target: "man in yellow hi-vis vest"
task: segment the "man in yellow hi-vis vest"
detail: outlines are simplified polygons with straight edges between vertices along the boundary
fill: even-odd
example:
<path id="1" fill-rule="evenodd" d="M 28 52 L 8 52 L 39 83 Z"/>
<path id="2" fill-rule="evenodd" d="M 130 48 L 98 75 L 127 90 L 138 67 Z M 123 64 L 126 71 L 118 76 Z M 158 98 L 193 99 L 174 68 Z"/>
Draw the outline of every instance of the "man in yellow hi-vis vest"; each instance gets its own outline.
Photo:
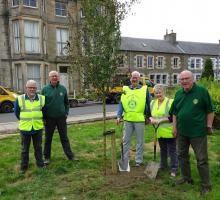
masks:
<path id="1" fill-rule="evenodd" d="M 26 84 L 26 94 L 21 95 L 17 97 L 14 108 L 14 112 L 19 121 L 19 127 L 21 138 L 21 162 L 20 171 L 23 175 L 28 168 L 29 158 L 29 151 L 31 140 L 32 138 L 34 148 L 34 152 L 36 163 L 39 168 L 43 168 L 44 164 L 42 154 L 42 131 L 44 127 L 43 120 L 43 113 L 45 102 L 45 97 L 36 93 L 37 87 L 36 81 L 32 80 L 28 80 Z"/>
<path id="2" fill-rule="evenodd" d="M 144 145 L 144 141 L 145 119 L 150 116 L 150 101 L 151 97 L 149 92 L 146 86 L 139 85 L 140 73 L 134 70 L 131 75 L 131 85 L 123 87 L 123 93 L 121 97 L 121 102 L 119 103 L 117 117 L 117 124 L 119 124 L 122 117 L 123 112 L 124 114 L 123 118 L 124 120 L 123 147 L 122 160 L 129 161 L 129 148 L 132 140 L 132 136 L 135 131 L 136 135 L 136 151 L 135 162 L 136 162 L 135 166 L 139 166 L 143 164 Z M 121 171 L 129 171 L 123 169 Z M 118 169 L 120 170 L 120 165 Z"/>

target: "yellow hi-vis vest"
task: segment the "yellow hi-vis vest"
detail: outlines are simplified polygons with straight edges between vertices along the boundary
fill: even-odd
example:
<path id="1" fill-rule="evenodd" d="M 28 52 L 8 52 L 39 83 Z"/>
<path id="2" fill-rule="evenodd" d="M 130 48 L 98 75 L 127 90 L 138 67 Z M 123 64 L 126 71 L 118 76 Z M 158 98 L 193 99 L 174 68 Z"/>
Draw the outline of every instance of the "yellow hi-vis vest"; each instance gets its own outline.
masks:
<path id="1" fill-rule="evenodd" d="M 45 96 L 39 95 L 38 96 L 39 99 L 32 102 L 31 103 L 30 99 L 25 99 L 25 94 L 18 96 L 18 104 L 20 108 L 20 115 L 19 126 L 19 130 L 26 131 L 31 131 L 33 127 L 34 130 L 39 130 L 43 129 L 43 117 L 42 108 L 45 104 Z"/>
<path id="2" fill-rule="evenodd" d="M 136 122 L 143 122 L 145 121 L 144 110 L 145 112 L 146 102 L 146 98 L 147 86 L 142 86 L 141 88 L 137 89 L 131 89 L 127 86 L 123 86 L 123 92 L 121 97 L 121 101 L 123 106 L 124 112 L 124 119 L 125 121 Z"/>
<path id="3" fill-rule="evenodd" d="M 169 99 L 166 97 L 165 97 L 163 102 L 162 103 L 158 109 L 158 99 L 156 100 L 152 100 L 150 105 L 151 109 L 151 116 L 156 119 L 164 118 L 169 116 L 169 111 L 173 102 L 173 99 Z M 168 122 L 162 122 L 157 130 L 157 138 L 173 138 L 172 129 L 172 123 Z"/>

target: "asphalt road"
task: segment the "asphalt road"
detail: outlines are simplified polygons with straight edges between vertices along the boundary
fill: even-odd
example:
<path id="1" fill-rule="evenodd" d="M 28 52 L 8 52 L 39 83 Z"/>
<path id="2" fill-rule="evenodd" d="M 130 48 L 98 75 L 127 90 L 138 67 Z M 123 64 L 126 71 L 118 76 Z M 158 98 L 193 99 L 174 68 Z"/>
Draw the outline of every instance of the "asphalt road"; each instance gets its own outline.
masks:
<path id="1" fill-rule="evenodd" d="M 69 115 L 70 116 L 82 115 L 89 114 L 98 113 L 102 113 L 102 104 L 95 103 L 85 103 L 87 104 L 82 104 L 77 107 L 73 108 L 70 108 Z M 16 117 L 15 117 L 14 113 L 0 113 L 0 123 L 15 122 L 17 121 Z M 116 112 L 117 110 L 117 105 L 115 104 L 109 104 L 111 105 L 106 105 L 106 111 L 109 112 Z"/>

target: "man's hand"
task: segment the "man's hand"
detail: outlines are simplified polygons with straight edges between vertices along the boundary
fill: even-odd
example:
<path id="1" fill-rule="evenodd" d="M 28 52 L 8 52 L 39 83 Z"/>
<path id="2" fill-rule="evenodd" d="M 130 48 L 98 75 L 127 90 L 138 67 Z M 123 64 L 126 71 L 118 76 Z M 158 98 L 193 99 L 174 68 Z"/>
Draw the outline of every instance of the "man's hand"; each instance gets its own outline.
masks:
<path id="1" fill-rule="evenodd" d="M 211 126 L 209 126 L 208 125 L 207 130 L 208 135 L 212 135 L 213 134 L 213 130 Z"/>
<path id="2" fill-rule="evenodd" d="M 177 130 L 175 126 L 173 126 L 173 130 L 172 133 L 174 138 L 176 138 L 177 134 Z"/>
<path id="3" fill-rule="evenodd" d="M 150 123 L 156 125 L 160 124 L 160 120 L 159 119 L 155 119 L 151 117 L 148 119 L 150 119 Z"/>
<path id="4" fill-rule="evenodd" d="M 120 124 L 121 120 L 121 118 L 117 118 L 116 123 L 118 126 Z"/>

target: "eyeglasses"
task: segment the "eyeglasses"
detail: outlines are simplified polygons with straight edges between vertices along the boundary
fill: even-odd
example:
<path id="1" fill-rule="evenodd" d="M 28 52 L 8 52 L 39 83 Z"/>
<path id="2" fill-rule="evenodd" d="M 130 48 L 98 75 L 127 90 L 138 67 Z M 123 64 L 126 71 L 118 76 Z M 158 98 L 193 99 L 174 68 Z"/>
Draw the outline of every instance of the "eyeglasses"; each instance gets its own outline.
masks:
<path id="1" fill-rule="evenodd" d="M 184 77 L 186 78 L 181 78 L 178 80 L 182 81 L 186 80 L 187 81 L 191 78 L 189 77 Z"/>
<path id="2" fill-rule="evenodd" d="M 37 89 L 37 87 L 26 87 L 29 89 Z"/>

